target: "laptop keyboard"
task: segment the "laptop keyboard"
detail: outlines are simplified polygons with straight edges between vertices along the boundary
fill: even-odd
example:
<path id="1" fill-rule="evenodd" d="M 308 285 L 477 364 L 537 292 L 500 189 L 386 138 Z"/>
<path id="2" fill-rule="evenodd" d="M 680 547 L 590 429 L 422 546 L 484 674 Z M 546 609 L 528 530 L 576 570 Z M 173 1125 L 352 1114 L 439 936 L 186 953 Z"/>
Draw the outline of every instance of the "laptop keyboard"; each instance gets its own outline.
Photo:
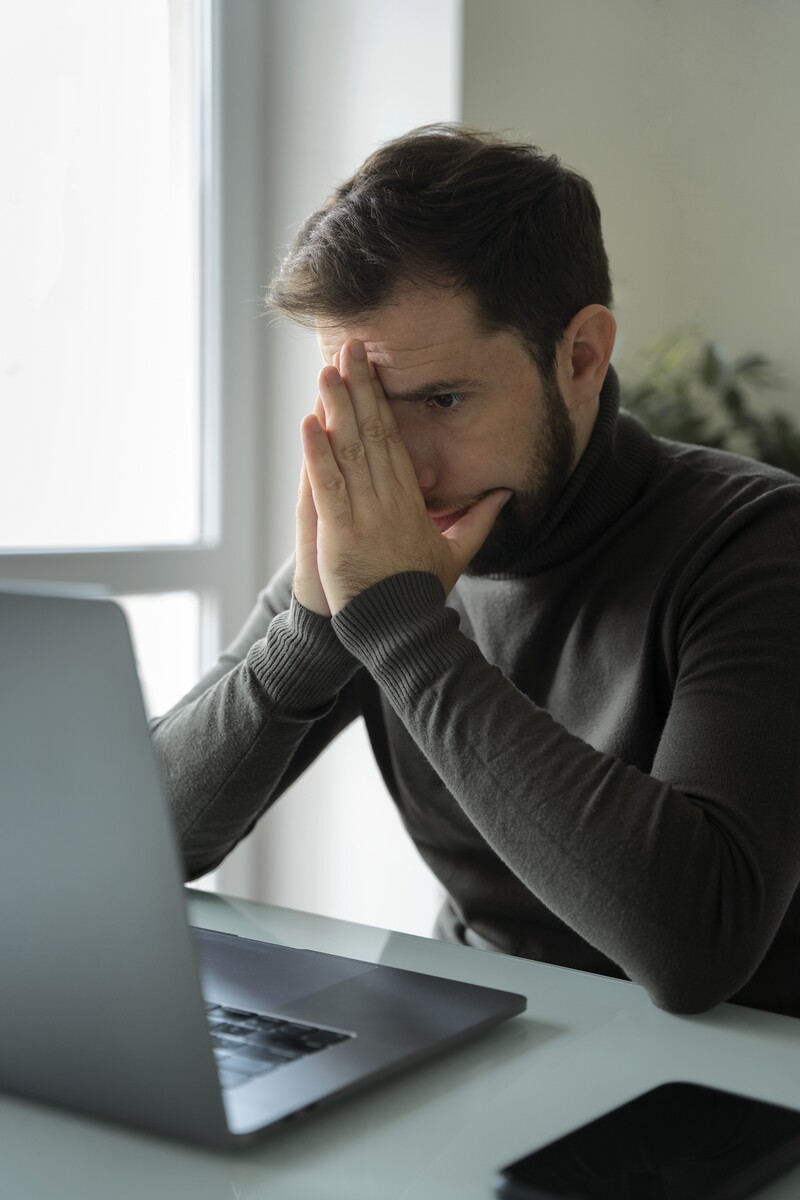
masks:
<path id="1" fill-rule="evenodd" d="M 236 1087 L 307 1055 L 315 1054 L 354 1035 L 286 1020 L 281 1018 L 242 1010 L 207 1002 L 206 1008 L 214 1053 L 221 1085 L 225 1088 Z"/>

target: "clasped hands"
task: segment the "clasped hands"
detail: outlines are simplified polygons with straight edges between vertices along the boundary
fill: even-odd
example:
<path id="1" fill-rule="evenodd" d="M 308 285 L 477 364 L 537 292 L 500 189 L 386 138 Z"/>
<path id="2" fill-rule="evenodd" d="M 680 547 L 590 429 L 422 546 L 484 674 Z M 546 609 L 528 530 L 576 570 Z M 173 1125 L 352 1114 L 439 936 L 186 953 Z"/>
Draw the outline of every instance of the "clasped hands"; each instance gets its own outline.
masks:
<path id="1" fill-rule="evenodd" d="M 334 614 L 364 589 L 394 574 L 409 571 L 431 572 L 440 579 L 446 595 L 482 544 L 510 493 L 500 488 L 481 497 L 444 534 L 439 531 L 428 514 L 411 459 L 379 379 L 361 341 L 349 341 L 339 351 L 338 366 L 325 366 L 319 376 L 319 395 L 315 411 L 302 420 L 301 433 L 304 458 L 296 514 L 296 553 L 294 591 L 300 605 L 325 617 Z"/>

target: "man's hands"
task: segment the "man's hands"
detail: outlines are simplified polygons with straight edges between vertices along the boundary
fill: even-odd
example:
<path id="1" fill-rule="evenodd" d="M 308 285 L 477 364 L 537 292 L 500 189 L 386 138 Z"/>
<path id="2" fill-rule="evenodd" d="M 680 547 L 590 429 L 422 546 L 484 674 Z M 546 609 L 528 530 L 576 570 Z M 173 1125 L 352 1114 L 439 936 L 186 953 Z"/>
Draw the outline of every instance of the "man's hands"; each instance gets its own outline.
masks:
<path id="1" fill-rule="evenodd" d="M 294 593 L 299 603 L 311 611 L 327 617 L 332 615 L 320 578 L 317 561 L 318 520 L 305 461 L 302 467 L 296 515 L 295 569 L 293 583 Z M 315 412 L 318 421 L 324 420 L 322 401 L 318 399 Z"/>
<path id="2" fill-rule="evenodd" d="M 314 414 L 303 419 L 301 430 L 304 458 L 297 510 L 295 596 L 304 607 L 325 616 L 335 613 L 364 589 L 388 576 L 409 570 L 435 573 L 447 594 L 485 539 L 509 493 L 500 489 L 481 498 L 444 533 L 440 533 L 430 518 L 409 455 L 376 374 L 360 342 L 352 341 L 343 346 L 337 367 L 325 367 L 320 374 L 320 394 Z"/>

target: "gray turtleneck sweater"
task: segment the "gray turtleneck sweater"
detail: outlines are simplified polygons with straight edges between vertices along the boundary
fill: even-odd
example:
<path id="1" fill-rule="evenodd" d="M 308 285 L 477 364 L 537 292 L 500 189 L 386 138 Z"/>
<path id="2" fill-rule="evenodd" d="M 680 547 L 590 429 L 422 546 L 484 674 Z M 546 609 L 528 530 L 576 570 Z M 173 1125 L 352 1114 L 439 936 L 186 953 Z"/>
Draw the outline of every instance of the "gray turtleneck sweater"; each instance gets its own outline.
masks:
<path id="1" fill-rule="evenodd" d="M 378 764 L 409 834 L 448 894 L 437 928 L 442 936 L 588 971 L 632 978 L 645 986 L 656 1004 L 676 1012 L 701 1011 L 725 999 L 800 1015 L 800 481 L 744 458 L 655 439 L 619 408 L 616 378 L 609 372 L 592 441 L 550 516 L 505 576 L 462 577 L 448 598 L 432 574 L 401 573 L 367 589 L 331 620 L 307 612 L 292 599 L 290 566 L 265 589 L 237 640 L 193 690 L 152 728 L 190 879 L 213 869 L 248 832 L 262 813 L 349 721 L 363 716 Z"/>

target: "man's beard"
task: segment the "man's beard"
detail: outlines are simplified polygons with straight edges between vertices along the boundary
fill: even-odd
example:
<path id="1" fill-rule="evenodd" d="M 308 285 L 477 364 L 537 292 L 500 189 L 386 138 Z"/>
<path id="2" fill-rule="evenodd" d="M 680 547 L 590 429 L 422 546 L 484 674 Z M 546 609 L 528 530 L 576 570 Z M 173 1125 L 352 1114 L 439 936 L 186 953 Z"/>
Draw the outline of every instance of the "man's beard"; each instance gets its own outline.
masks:
<path id="1" fill-rule="evenodd" d="M 533 543 L 537 532 L 561 494 L 574 468 L 575 432 L 556 379 L 544 378 L 541 398 L 543 417 L 540 432 L 532 449 L 530 467 L 524 488 L 515 490 L 500 512 L 485 542 L 472 559 L 465 573 L 469 575 L 494 575 L 513 571 L 515 564 L 525 557 Z"/>

